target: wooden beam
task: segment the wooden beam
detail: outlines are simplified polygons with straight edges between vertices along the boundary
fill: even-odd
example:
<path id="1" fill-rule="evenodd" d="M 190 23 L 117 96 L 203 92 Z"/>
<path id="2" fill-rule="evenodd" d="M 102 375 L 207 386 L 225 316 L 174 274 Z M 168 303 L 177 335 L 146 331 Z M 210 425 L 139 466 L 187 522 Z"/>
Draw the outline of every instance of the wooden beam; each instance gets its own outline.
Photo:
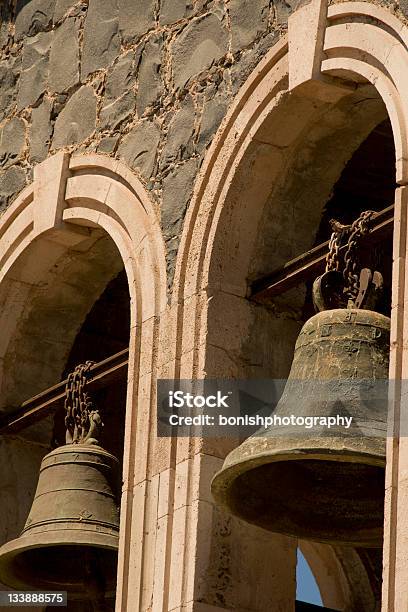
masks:
<path id="1" fill-rule="evenodd" d="M 317 246 L 294 259 L 289 261 L 282 266 L 266 276 L 254 281 L 251 287 L 250 298 L 259 301 L 263 301 L 273 298 L 282 293 L 299 285 L 312 277 L 316 277 L 324 271 L 329 242 L 327 241 Z M 375 214 L 372 218 L 373 223 L 372 230 L 363 238 L 365 246 L 372 246 L 382 241 L 392 235 L 394 214 L 394 207 L 393 205 Z M 339 250 L 345 250 L 344 246 Z"/>
<path id="2" fill-rule="evenodd" d="M 42 419 L 55 411 L 59 406 L 63 405 L 65 397 L 65 387 L 68 380 L 64 380 L 56 385 L 29 399 L 22 404 L 19 409 L 2 417 L 0 421 L 0 434 L 14 434 Z M 88 387 L 90 391 L 105 387 L 113 382 L 120 380 L 126 380 L 127 376 L 128 361 L 129 351 L 126 349 L 92 366 L 89 373 L 89 383 Z"/>

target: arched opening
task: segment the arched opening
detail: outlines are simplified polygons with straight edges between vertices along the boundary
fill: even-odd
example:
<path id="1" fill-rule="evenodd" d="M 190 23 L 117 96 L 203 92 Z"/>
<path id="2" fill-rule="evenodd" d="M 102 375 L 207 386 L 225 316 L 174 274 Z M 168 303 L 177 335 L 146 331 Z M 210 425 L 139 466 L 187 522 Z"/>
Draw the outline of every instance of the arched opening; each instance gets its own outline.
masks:
<path id="1" fill-rule="evenodd" d="M 241 347 L 240 340 L 246 334 L 236 335 L 223 362 L 227 372 L 238 376 L 284 378 L 289 370 L 294 342 L 302 323 L 311 313 L 311 300 L 304 282 L 260 303 L 249 299 L 253 283 L 329 238 L 328 219 L 336 215 L 343 224 L 364 209 L 380 210 L 392 204 L 395 185 L 395 156 L 392 137 L 384 105 L 372 86 L 364 84 L 353 93 L 334 105 L 322 104 L 298 97 L 294 94 L 281 96 L 277 105 L 251 138 L 243 156 L 238 160 L 221 209 L 208 268 L 210 290 L 215 293 L 208 309 L 224 308 L 224 300 L 230 300 L 242 314 L 247 311 L 251 329 L 250 340 Z M 219 333 L 213 318 L 209 315 L 209 344 L 207 352 L 206 372 L 218 370 L 221 347 Z M 390 266 L 390 244 L 388 240 L 384 264 L 388 290 L 388 306 L 384 305 L 384 310 L 389 310 Z M 263 338 L 261 346 L 251 348 L 250 344 L 256 337 Z M 360 194 L 369 185 L 364 198 Z"/>
<path id="2" fill-rule="evenodd" d="M 345 224 L 357 218 L 363 210 L 380 211 L 393 204 L 395 185 L 395 156 L 390 122 L 386 119 L 381 121 L 369 132 L 350 156 L 328 195 L 314 228 L 310 228 L 308 249 L 329 239 L 330 235 L 328 220 L 333 217 Z M 311 287 L 315 276 L 310 276 L 289 290 L 277 293 L 270 299 L 257 300 L 257 309 L 252 312 L 250 337 L 242 348 L 241 361 L 235 356 L 234 364 L 240 363 L 244 371 L 252 370 L 251 375 L 262 377 L 264 372 L 259 357 L 267 350 L 264 367 L 269 368 L 271 361 L 266 360 L 276 354 L 276 367 L 282 367 L 282 356 L 291 354 L 291 341 L 286 329 L 294 331 L 296 320 L 300 327 L 314 312 L 311 296 Z M 310 219 L 313 215 L 313 205 L 320 197 L 319 185 L 310 184 L 306 173 L 302 175 L 293 189 L 303 190 L 309 193 L 308 207 L 300 208 L 295 199 L 290 199 L 284 192 L 286 185 L 276 194 L 285 205 L 282 209 L 282 222 L 275 225 L 277 209 L 269 208 L 277 204 L 273 194 L 264 210 L 261 224 L 258 229 L 258 243 L 251 261 L 253 266 L 259 252 L 262 259 L 268 250 L 272 260 L 281 257 L 282 251 L 293 249 L 293 240 L 306 240 L 305 233 L 296 234 L 290 224 L 298 226 L 310 224 Z M 311 491 L 301 493 L 297 485 L 309 476 L 302 463 L 290 462 L 291 470 L 288 474 L 278 461 L 273 471 L 265 471 L 264 490 L 270 508 L 275 501 L 277 513 L 286 516 L 286 503 L 297 503 L 300 510 L 303 504 L 307 508 L 307 499 L 313 499 L 312 503 L 319 504 L 319 496 Z M 392 231 L 374 247 L 364 251 L 361 261 L 362 265 L 381 272 L 384 277 L 384 293 L 377 310 L 390 316 L 391 299 Z M 382 556 L 382 549 L 357 550 L 369 582 L 364 585 L 368 591 L 355 597 L 371 598 L 378 603 L 381 596 L 381 567 L 378 571 L 378 561 Z M 367 474 L 370 489 L 383 500 L 384 492 L 384 469 L 376 469 Z M 332 489 L 325 492 L 341 504 L 341 492 L 334 477 Z M 328 518 L 329 529 L 335 530 L 336 521 L 334 516 Z M 243 486 L 240 494 L 245 498 L 251 498 L 251 492 Z M 327 145 L 324 141 L 320 146 L 319 154 L 324 155 Z M 270 369 L 271 377 L 278 377 L 275 369 Z M 298 397 L 300 413 L 304 398 Z M 290 259 L 301 255 L 300 251 L 292 253 Z M 279 354 L 272 348 L 278 341 Z M 259 316 L 259 329 L 253 324 Z M 289 485 L 292 481 L 297 483 L 293 490 Z M 271 232 L 265 237 L 265 226 Z M 307 521 L 307 509 L 302 520 Z M 234 485 L 239 490 L 239 480 Z M 286 176 L 290 181 L 290 170 Z M 305 195 L 299 191 L 299 198 Z M 254 357 L 248 361 L 248 354 Z M 318 464 L 317 470 L 324 468 Z M 348 609 L 342 606 L 339 610 Z M 269 497 L 271 491 L 276 492 Z"/>
<path id="3" fill-rule="evenodd" d="M 2 393 L 1 452 L 9 459 L 7 473 L 1 474 L 10 490 L 10 504 L 4 506 L 3 540 L 8 542 L 2 550 L 4 557 L 12 549 L 27 516 L 33 497 L 40 461 L 51 445 L 63 441 L 63 432 L 56 410 L 64 400 L 64 383 L 58 383 L 79 358 L 103 359 L 91 369 L 90 389 L 106 413 L 107 424 L 105 430 L 108 445 L 114 452 L 123 453 L 122 489 L 117 592 L 118 606 L 134 595 L 133 587 L 143 576 L 133 572 L 139 551 L 132 547 L 134 493 L 147 478 L 154 456 L 153 433 L 150 426 L 153 401 L 151 380 L 157 367 L 157 347 L 161 316 L 165 307 L 165 271 L 164 246 L 155 212 L 141 184 L 124 165 L 96 155 L 71 157 L 60 152 L 36 167 L 34 183 L 23 191 L 0 220 L 0 249 L 1 253 L 0 294 L 1 316 L 8 325 L 0 340 L 0 382 Z M 153 498 L 148 491 L 144 496 L 144 507 L 137 503 L 138 522 L 143 526 L 149 506 L 153 506 L 151 516 L 157 517 Z M 73 610 L 86 610 L 89 603 L 81 596 L 81 603 L 70 602 Z M 114 577 L 108 594 L 110 608 L 114 606 Z M 132 574 L 132 592 L 128 593 L 128 572 Z M 111 350 L 121 349 L 124 345 L 129 346 L 104 359 Z M 76 563 L 76 576 L 84 576 Z M 109 507 L 118 523 L 117 510 Z M 22 475 L 10 480 L 13 471 Z M 144 548 L 141 572 L 147 554 Z"/>
<path id="4" fill-rule="evenodd" d="M 321 599 L 323 607 L 328 610 L 341 611 L 365 609 L 370 610 L 375 610 L 379 609 L 380 595 L 378 588 L 381 584 L 381 570 L 378 575 L 378 569 L 373 571 L 376 564 L 375 559 L 379 559 L 381 565 L 381 551 L 366 549 L 355 549 L 347 547 L 335 547 L 310 541 L 298 541 L 299 548 L 307 562 L 317 584 Z M 374 581 L 373 575 L 378 576 Z"/>
<path id="5" fill-rule="evenodd" d="M 112 240 L 102 231 L 95 229 L 86 238 L 87 246 L 75 252 L 69 249 L 56 249 L 55 258 L 36 262 L 42 270 L 30 279 L 25 263 L 36 257 L 29 248 L 22 259 L 12 267 L 5 282 L 15 279 L 25 270 L 24 282 L 32 287 L 25 299 L 16 323 L 17 330 L 4 359 L 3 380 L 5 390 L 9 389 L 8 402 L 13 398 L 12 405 L 30 403 L 32 397 L 63 381 L 76 366 L 87 361 L 102 362 L 113 355 L 128 350 L 130 330 L 130 301 L 128 281 L 121 257 Z M 64 398 L 51 392 L 47 410 L 29 427 L 19 428 L 17 446 L 24 448 L 24 452 L 17 453 L 12 437 L 8 443 L 7 433 L 3 451 L 11 454 L 21 473 L 31 473 L 24 481 L 25 495 L 18 505 L 23 507 L 16 521 L 14 508 L 2 505 L 2 523 L 7 527 L 4 542 L 18 536 L 27 518 L 37 485 L 39 460 L 53 448 L 65 445 Z M 119 376 L 106 381 L 102 376 L 95 390 L 89 392 L 94 407 L 99 410 L 104 426 L 100 445 L 119 460 L 118 477 L 123 471 L 123 459 L 127 387 L 126 369 L 122 369 Z M 37 562 L 34 562 L 34 551 L 24 552 L 18 559 L 19 575 L 31 571 L 25 562 L 37 565 L 38 578 L 48 575 L 39 546 Z M 69 582 L 69 557 L 60 551 L 58 562 L 49 555 L 49 571 L 65 573 Z M 68 600 L 68 610 L 86 612 L 93 609 L 91 588 L 88 601 Z M 12 367 L 18 363 L 25 389 L 14 389 L 11 382 L 18 373 Z M 80 547 L 75 550 L 75 565 L 80 566 L 87 563 L 85 549 Z M 114 611 L 115 595 L 110 591 L 104 607 Z M 20 483 L 14 483 L 14 496 L 19 497 Z M 41 246 L 50 254 L 53 245 L 49 243 Z M 88 508 L 91 513 L 98 518 L 98 508 Z M 9 469 L 8 462 L 4 461 L 5 471 Z M 29 468 L 34 463 L 37 470 Z M 24 392 L 32 395 L 23 397 Z"/>
<path id="6" fill-rule="evenodd" d="M 328 238 L 327 219 L 341 213 L 340 222 L 345 223 L 366 208 L 380 211 L 393 203 L 395 185 L 395 148 L 384 103 L 377 91 L 366 79 L 357 76 L 350 87 L 335 99 L 329 101 L 295 89 L 287 93 L 285 48 L 283 43 L 268 60 L 273 67 L 268 74 L 267 59 L 247 85 L 214 144 L 197 189 L 183 243 L 189 247 L 188 257 L 180 256 L 178 274 L 188 276 L 180 294 L 185 300 L 201 293 L 208 298 L 197 319 L 195 342 L 199 347 L 191 361 L 192 371 L 208 377 L 257 378 L 286 378 L 291 364 L 294 342 L 304 321 L 312 313 L 309 286 L 313 279 L 305 279 L 268 299 L 255 300 L 252 288 L 257 280 L 277 270 Z M 379 601 L 378 584 L 374 587 L 365 564 L 352 549 L 340 552 L 337 548 L 334 554 L 343 556 L 342 567 L 347 578 L 336 601 L 338 609 L 367 609 Z M 386 285 L 383 312 L 389 313 L 392 239 L 389 235 L 382 248 L 376 248 L 375 265 L 381 265 Z M 216 449 L 221 459 L 240 442 L 222 440 Z M 353 579 L 352 557 L 366 577 L 363 582 Z M 270 545 L 276 549 L 276 560 L 285 556 L 278 551 L 281 545 L 271 533 Z M 214 443 L 203 442 L 204 451 L 214 455 Z M 283 491 L 287 483 L 283 478 L 280 486 Z M 236 532 L 237 541 L 244 536 Z"/>
<path id="7" fill-rule="evenodd" d="M 328 221 L 333 218 L 345 224 L 351 223 L 364 210 L 381 211 L 394 204 L 395 188 L 395 150 L 390 122 L 387 118 L 373 129 L 351 156 L 334 186 L 329 198 L 325 204 L 312 248 L 328 240 L 331 232 Z M 383 295 L 377 307 L 378 311 L 390 317 L 391 305 L 392 275 L 392 231 L 388 230 L 387 234 L 379 241 L 367 246 L 361 253 L 361 266 L 382 272 L 384 280 L 384 290 Z M 354 552 L 367 576 L 366 589 L 370 591 L 378 606 L 381 599 L 382 573 L 382 548 L 359 548 Z M 304 291 L 304 300 L 299 321 L 305 321 L 314 314 L 311 291 L 314 278 L 310 277 L 304 285 L 299 284 L 297 290 Z M 326 576 L 325 580 L 324 599 L 320 603 L 317 597 L 305 602 L 317 605 L 326 605 L 328 609 L 346 610 L 346 607 L 336 608 L 336 595 L 331 591 Z M 379 480 L 371 484 L 384 490 L 384 478 L 378 474 Z M 345 569 L 345 576 L 350 569 L 337 567 L 336 571 L 341 575 Z M 365 598 L 368 593 L 362 592 L 359 596 Z M 274 308 L 274 298 L 268 303 Z M 284 299 L 284 292 L 276 300 Z M 304 559 L 299 567 L 304 569 Z M 316 552 L 320 545 L 315 545 Z M 283 479 L 282 486 L 286 486 Z"/>
<path id="8" fill-rule="evenodd" d="M 103 292 L 106 286 L 123 268 L 121 256 L 111 239 L 101 230 L 96 228 L 85 233 L 79 247 L 70 248 L 41 236 L 35 240 L 17 260 L 4 280 L 2 287 L 2 297 L 6 305 L 12 291 L 15 296 L 12 309 L 3 312 L 9 319 L 9 335 L 3 336 L 3 373 L 1 390 L 2 408 L 7 411 L 17 408 L 23 402 L 61 379 L 76 336 L 93 305 Z"/>

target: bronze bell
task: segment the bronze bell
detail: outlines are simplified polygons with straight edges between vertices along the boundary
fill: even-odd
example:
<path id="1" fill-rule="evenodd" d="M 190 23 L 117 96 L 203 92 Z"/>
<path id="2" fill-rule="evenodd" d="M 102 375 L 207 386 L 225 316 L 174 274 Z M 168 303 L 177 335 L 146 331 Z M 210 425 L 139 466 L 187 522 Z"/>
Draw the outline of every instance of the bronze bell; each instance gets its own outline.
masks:
<path id="1" fill-rule="evenodd" d="M 273 414 L 281 417 L 335 415 L 352 418 L 352 424 L 347 430 L 341 423 L 333 428 L 302 430 L 290 424 L 282 429 L 271 428 L 252 435 L 226 457 L 222 470 L 217 473 L 212 482 L 212 492 L 216 502 L 241 519 L 277 533 L 326 543 L 373 547 L 382 546 L 385 452 L 387 422 L 387 401 L 390 319 L 374 311 L 350 307 L 358 303 L 366 303 L 379 288 L 380 275 L 363 269 L 360 279 L 364 290 L 344 307 L 319 312 L 305 323 L 297 340 L 291 370 L 283 393 Z M 315 302 L 327 304 L 325 289 L 334 280 L 327 277 L 337 276 L 336 287 L 340 287 L 338 272 L 328 269 L 315 286 Z"/>
<path id="2" fill-rule="evenodd" d="M 31 589 L 68 591 L 70 598 L 96 601 L 113 596 L 115 589 L 119 526 L 118 491 L 119 479 L 118 460 L 96 443 L 101 423 L 98 412 L 90 409 L 89 397 L 82 392 L 82 401 L 77 402 L 77 411 L 71 409 L 66 418 L 68 444 L 57 448 L 44 457 L 41 464 L 39 479 L 32 507 L 21 535 L 0 548 L 0 582 L 16 589 Z M 77 369 L 70 381 L 73 390 L 76 376 L 81 371 Z"/>

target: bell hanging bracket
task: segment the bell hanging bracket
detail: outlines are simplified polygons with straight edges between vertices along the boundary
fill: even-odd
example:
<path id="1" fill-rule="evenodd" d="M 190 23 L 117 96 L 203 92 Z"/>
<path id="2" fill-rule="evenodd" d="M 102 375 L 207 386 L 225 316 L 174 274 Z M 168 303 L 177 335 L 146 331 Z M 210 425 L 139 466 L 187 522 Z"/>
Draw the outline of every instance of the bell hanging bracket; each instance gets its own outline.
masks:
<path id="1" fill-rule="evenodd" d="M 98 445 L 100 440 L 103 424 L 99 411 L 95 408 L 89 395 L 86 390 L 89 379 L 90 368 L 95 364 L 91 361 L 87 361 L 83 364 L 80 364 L 69 374 L 65 390 L 65 400 L 64 404 L 65 412 L 66 440 L 66 444 L 94 444 Z"/>
<path id="2" fill-rule="evenodd" d="M 364 211 L 351 225 L 344 225 L 333 219 L 329 222 L 333 231 L 329 243 L 329 251 L 327 255 L 325 272 L 314 281 L 313 288 L 313 301 L 316 311 L 321 311 L 336 308 L 361 309 L 375 310 L 377 304 L 382 294 L 383 288 L 383 278 L 380 272 L 364 268 L 360 269 L 358 251 L 361 239 L 370 231 L 370 222 L 374 211 Z"/>

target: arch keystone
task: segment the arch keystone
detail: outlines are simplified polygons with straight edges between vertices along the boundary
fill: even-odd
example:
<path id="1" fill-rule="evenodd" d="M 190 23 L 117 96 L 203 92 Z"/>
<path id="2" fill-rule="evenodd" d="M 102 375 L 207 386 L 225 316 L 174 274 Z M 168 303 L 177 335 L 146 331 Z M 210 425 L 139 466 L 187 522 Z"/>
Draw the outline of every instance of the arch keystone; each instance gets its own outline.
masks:
<path id="1" fill-rule="evenodd" d="M 65 207 L 65 195 L 66 181 L 68 177 L 69 167 L 69 154 L 64 152 L 60 152 L 34 167 L 34 229 L 38 234 L 57 227 L 62 224 L 62 214 Z"/>

